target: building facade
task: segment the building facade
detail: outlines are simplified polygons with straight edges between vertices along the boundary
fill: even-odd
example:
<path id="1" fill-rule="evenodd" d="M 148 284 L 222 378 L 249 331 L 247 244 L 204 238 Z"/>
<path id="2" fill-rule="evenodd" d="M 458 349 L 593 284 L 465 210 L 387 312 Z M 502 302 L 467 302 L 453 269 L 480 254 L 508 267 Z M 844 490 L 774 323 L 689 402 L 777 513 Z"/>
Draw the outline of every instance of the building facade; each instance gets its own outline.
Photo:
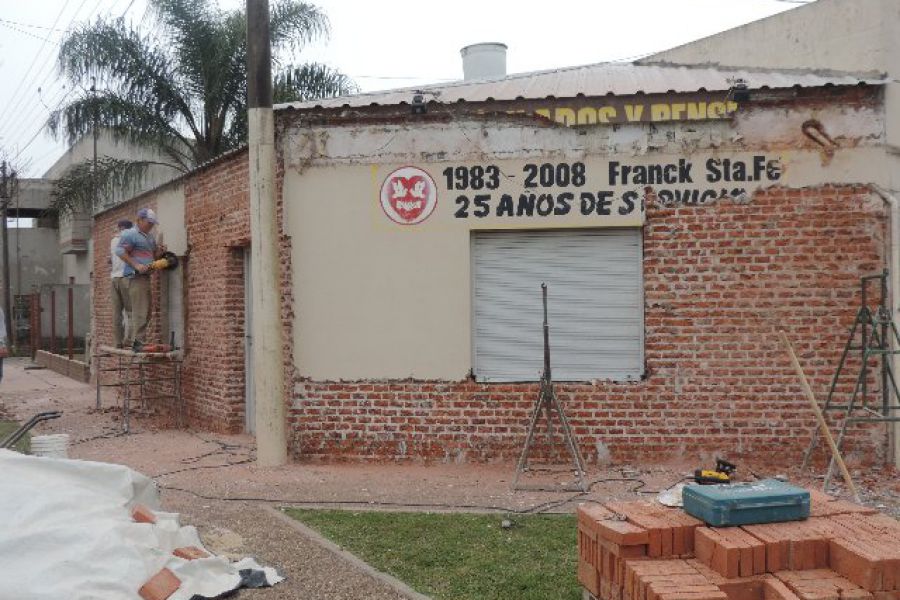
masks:
<path id="1" fill-rule="evenodd" d="M 790 463 L 805 446 L 813 421 L 776 331 L 784 329 L 796 347 L 816 393 L 826 391 L 857 308 L 859 279 L 892 263 L 889 207 L 874 190 L 889 186 L 884 81 L 869 76 L 648 65 L 597 65 L 541 73 L 394 92 L 280 107 L 276 110 L 282 268 L 282 312 L 291 450 L 296 457 L 472 462 L 513 459 L 520 451 L 542 368 L 541 283 L 547 283 L 553 372 L 580 446 L 588 460 L 667 459 L 717 453 L 764 456 Z M 182 228 L 185 243 L 180 295 L 158 288 L 158 335 L 164 339 L 172 303 L 181 302 L 186 396 L 192 424 L 218 430 L 253 430 L 247 351 L 252 343 L 252 317 L 247 310 L 249 228 L 246 153 L 236 151 L 176 181 L 180 200 L 163 187 L 96 217 L 94 239 L 108 237 L 116 220 L 144 205 L 156 207 L 165 227 Z M 854 427 L 848 449 L 860 462 L 886 459 L 885 428 Z M 94 258 L 96 320 L 103 323 L 103 257 Z M 98 325 L 101 344 L 110 333 Z"/>

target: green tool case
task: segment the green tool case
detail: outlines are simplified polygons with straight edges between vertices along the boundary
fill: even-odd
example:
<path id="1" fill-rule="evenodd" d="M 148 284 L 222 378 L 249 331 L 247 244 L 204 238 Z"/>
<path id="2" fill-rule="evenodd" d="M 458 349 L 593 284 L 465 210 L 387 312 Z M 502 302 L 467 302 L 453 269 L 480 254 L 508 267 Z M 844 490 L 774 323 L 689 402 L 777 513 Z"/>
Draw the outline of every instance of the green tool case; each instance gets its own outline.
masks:
<path id="1" fill-rule="evenodd" d="M 808 491 L 776 479 L 767 479 L 758 481 L 733 484 L 707 485 L 688 485 L 683 488 L 683 507 L 686 512 L 712 526 L 728 526 L 754 524 L 800 520 L 808 517 L 810 512 L 810 495 Z"/>

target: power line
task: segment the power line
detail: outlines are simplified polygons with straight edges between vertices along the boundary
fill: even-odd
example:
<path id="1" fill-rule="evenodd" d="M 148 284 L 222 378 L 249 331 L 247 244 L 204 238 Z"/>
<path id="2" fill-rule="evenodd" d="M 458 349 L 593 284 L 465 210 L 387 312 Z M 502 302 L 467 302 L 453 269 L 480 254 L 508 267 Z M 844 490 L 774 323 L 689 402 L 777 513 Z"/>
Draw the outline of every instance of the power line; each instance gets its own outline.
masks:
<path id="1" fill-rule="evenodd" d="M 10 125 L 14 125 L 24 123 L 23 127 L 13 135 L 7 136 L 11 138 L 16 138 L 29 129 L 34 120 L 33 116 L 36 110 L 40 111 L 41 105 L 35 104 L 19 119 L 15 123 L 11 123 L 10 119 L 20 108 L 24 102 L 27 102 L 27 93 L 21 96 L 15 106 L 9 110 L 5 119 L 1 119 L 0 132 L 5 127 L 9 130 Z M 53 73 L 54 70 L 52 64 L 53 53 L 49 53 L 46 57 L 38 72 L 33 77 L 29 86 L 30 88 L 43 72 L 44 76 L 37 88 L 41 89 L 48 79 Z M 69 20 L 65 31 L 69 30 L 88 0 L 82 0 L 78 7 L 74 12 Z M 56 26 L 70 0 L 68 0 L 54 22 L 52 28 Z M 35 60 L 31 63 L 33 67 L 46 44 L 46 38 L 35 57 Z M 98 0 L 93 9 L 89 11 L 88 18 L 97 11 L 102 0 Z M 26 79 L 32 68 L 29 67 L 29 72 L 25 76 Z M 40 112 L 37 113 L 40 119 Z M 50 38 L 48 33 L 47 39 Z M 48 65 L 51 67 L 47 70 Z M 53 42 L 58 45 L 58 42 Z"/>
<path id="2" fill-rule="evenodd" d="M 20 22 L 8 19 L 0 18 L 0 22 L 20 27 L 32 28 L 45 30 L 56 31 L 64 31 L 64 30 L 56 28 Z"/>
<path id="3" fill-rule="evenodd" d="M 0 19 L 0 26 L 1 26 L 14 31 L 41 41 L 45 39 L 34 33 L 21 29 L 7 21 Z M 50 42 L 58 46 L 60 42 L 52 41 Z"/>
<path id="4" fill-rule="evenodd" d="M 35 109 L 38 116 L 41 119 L 40 104 L 32 104 L 19 121 L 19 123 L 27 123 L 22 129 L 27 131 L 30 127 L 34 120 Z M 54 74 L 54 70 L 53 66 L 49 61 L 53 58 L 51 53 L 45 61 L 40 72 L 44 72 L 46 68 L 49 64 L 50 68 L 46 70 L 44 77 L 37 86 L 38 93 L 43 88 L 49 78 Z M 74 21 L 81 9 L 88 0 L 83 0 L 82 3 L 73 15 L 70 24 Z M 98 0 L 93 9 L 88 13 L 88 17 L 97 11 L 102 0 Z M 36 75 L 35 79 L 40 76 Z"/>
<path id="5" fill-rule="evenodd" d="M 35 55 L 28 69 L 10 99 L 10 107 L 12 107 L 29 76 L 50 37 L 51 33 L 49 31 L 41 46 Z M 51 27 L 54 28 L 62 16 L 71 0 L 67 0 L 57 15 Z M 0 120 L 4 125 L 13 113 L 14 109 L 10 108 L 7 113 L 6 117 Z M 16 102 L 17 109 L 21 102 Z"/>
<path id="6" fill-rule="evenodd" d="M 124 18 L 125 16 L 129 11 L 132 7 L 135 1 L 136 0 L 131 0 L 126 8 L 122 13 L 119 18 Z"/>
<path id="7" fill-rule="evenodd" d="M 36 140 L 39 134 L 43 131 L 44 127 L 42 124 L 24 146 L 19 149 L 18 150 L 15 156 L 15 160 Z M 56 106 L 53 110 L 58 109 L 62 104 L 74 90 L 74 86 L 58 101 Z"/>

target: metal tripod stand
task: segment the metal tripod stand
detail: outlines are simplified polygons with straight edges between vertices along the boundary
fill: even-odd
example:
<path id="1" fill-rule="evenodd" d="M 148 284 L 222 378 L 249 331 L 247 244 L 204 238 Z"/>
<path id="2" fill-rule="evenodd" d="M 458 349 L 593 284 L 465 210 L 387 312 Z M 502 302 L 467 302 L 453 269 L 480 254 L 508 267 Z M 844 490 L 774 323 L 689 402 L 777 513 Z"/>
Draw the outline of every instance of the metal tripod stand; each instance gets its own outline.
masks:
<path id="1" fill-rule="evenodd" d="M 588 491 L 585 476 L 585 464 L 562 406 L 555 392 L 552 379 L 549 340 L 549 329 L 547 311 L 547 286 L 542 282 L 543 319 L 544 366 L 540 384 L 540 392 L 533 408 L 527 432 L 525 444 L 517 464 L 513 485 L 513 490 L 540 491 Z M 576 481 L 569 485 L 558 486 L 538 485 L 519 485 L 519 475 L 529 470 L 528 461 L 534 439 L 536 427 L 542 413 L 546 415 L 548 440 L 553 440 L 552 413 L 556 413 L 564 440 L 572 458 Z"/>
<path id="2" fill-rule="evenodd" d="M 861 277 L 861 304 L 843 351 L 838 367 L 834 375 L 823 410 L 826 415 L 828 411 L 844 411 L 844 417 L 836 444 L 839 451 L 850 424 L 872 422 L 900 422 L 900 416 L 895 411 L 900 410 L 900 392 L 891 363 L 891 357 L 900 353 L 900 334 L 887 301 L 887 287 L 888 271 L 884 270 L 881 274 Z M 861 365 L 849 403 L 845 405 L 833 404 L 835 391 L 851 351 L 860 351 Z M 869 363 L 872 358 L 878 359 L 881 383 L 881 399 L 879 411 L 869 406 L 869 376 L 872 369 Z M 868 304 L 868 286 L 875 281 L 880 281 L 879 306 L 873 311 Z M 808 467 L 818 442 L 819 432 L 817 427 L 813 431 L 809 446 L 804 455 L 802 469 Z M 823 489 L 828 489 L 836 461 L 832 457 L 824 480 Z M 863 416 L 853 416 L 854 411 L 861 411 Z M 857 343 L 857 332 L 861 338 Z"/>

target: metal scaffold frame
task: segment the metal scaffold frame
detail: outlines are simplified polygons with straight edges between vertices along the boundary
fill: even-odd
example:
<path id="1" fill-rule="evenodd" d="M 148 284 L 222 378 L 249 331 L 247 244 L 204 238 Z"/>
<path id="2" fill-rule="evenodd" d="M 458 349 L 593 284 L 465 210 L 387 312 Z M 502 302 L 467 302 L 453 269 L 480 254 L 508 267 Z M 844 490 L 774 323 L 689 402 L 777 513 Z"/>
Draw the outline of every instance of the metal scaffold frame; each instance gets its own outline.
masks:
<path id="1" fill-rule="evenodd" d="M 891 357 L 900 353 L 900 333 L 892 317 L 892 312 L 888 303 L 888 269 L 881 273 L 861 278 L 860 306 L 846 342 L 837 368 L 833 377 L 822 412 L 827 415 L 829 411 L 844 413 L 836 445 L 839 452 L 844 441 L 849 425 L 857 423 L 890 423 L 900 421 L 900 390 L 891 362 Z M 845 404 L 835 404 L 835 396 L 841 375 L 845 369 L 852 352 L 859 352 L 861 364 L 849 402 Z M 869 376 L 874 370 L 880 377 L 880 406 L 870 407 Z M 817 427 L 812 433 L 810 443 L 804 455 L 802 468 L 806 469 L 809 465 L 818 442 L 819 432 Z M 869 286 L 876 281 L 880 282 L 878 304 L 874 311 L 869 305 Z M 835 458 L 831 457 L 822 488 L 828 490 L 835 465 Z M 869 366 L 874 359 L 878 366 Z"/>
<path id="2" fill-rule="evenodd" d="M 123 433 L 130 433 L 131 400 L 138 400 L 141 408 L 146 409 L 149 400 L 168 400 L 172 403 L 178 428 L 184 428 L 184 405 L 181 386 L 183 357 L 183 353 L 179 351 L 160 353 L 145 353 L 105 346 L 100 346 L 99 351 L 94 354 L 96 369 L 96 409 L 101 410 L 101 388 L 121 388 L 123 423 Z M 172 393 L 147 394 L 147 385 L 151 380 L 153 384 L 171 382 Z M 168 366 L 171 370 L 169 376 L 161 376 L 153 375 L 152 380 L 148 379 L 150 366 L 164 368 Z M 104 381 L 104 373 L 116 373 L 115 381 Z M 138 393 L 133 399 L 132 395 L 132 387 L 137 387 Z M 108 366 L 111 361 L 114 366 Z"/>

